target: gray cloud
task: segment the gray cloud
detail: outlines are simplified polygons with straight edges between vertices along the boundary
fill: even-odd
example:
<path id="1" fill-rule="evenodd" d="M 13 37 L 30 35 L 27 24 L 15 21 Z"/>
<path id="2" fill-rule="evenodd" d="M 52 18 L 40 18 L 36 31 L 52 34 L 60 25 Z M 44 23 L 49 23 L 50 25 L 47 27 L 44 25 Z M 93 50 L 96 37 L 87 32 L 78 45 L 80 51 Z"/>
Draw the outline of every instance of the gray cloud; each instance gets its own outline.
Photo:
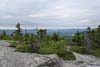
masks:
<path id="1" fill-rule="evenodd" d="M 100 18 L 99 20 L 100 14 L 100 0 L 0 0 L 0 26 L 10 26 L 14 25 L 18 22 L 19 22 L 24 26 L 33 26 L 38 25 L 44 27 L 85 27 L 89 26 L 94 27 L 100 24 Z"/>

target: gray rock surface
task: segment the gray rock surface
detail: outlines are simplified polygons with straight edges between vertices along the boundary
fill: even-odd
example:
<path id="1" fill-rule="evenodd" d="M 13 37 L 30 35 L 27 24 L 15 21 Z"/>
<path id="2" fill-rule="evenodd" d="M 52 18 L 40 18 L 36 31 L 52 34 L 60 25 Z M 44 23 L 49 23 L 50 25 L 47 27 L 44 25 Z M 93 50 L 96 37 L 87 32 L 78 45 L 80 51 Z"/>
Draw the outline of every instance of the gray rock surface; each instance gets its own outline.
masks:
<path id="1" fill-rule="evenodd" d="M 50 55 L 42 55 L 34 53 L 26 53 L 14 52 L 14 49 L 13 49 L 7 46 L 11 45 L 10 44 L 4 41 L 0 41 L 0 67 L 47 67 L 45 66 L 50 67 L 60 67 L 59 62 L 59 57 L 58 59 L 57 55 L 54 54 Z"/>
<path id="2" fill-rule="evenodd" d="M 91 65 L 99 65 L 100 67 L 100 58 L 90 55 L 85 55 L 74 53 L 74 55 L 75 55 L 77 60 L 75 61 L 81 61 Z"/>
<path id="3" fill-rule="evenodd" d="M 5 41 L 0 41 L 0 67 L 100 67 L 100 58 L 97 58 L 93 56 L 89 55 L 85 55 L 74 53 L 74 56 L 75 54 L 77 60 L 73 61 L 65 61 L 61 59 L 56 55 L 55 54 L 49 55 L 42 55 L 34 53 L 26 53 L 14 52 L 14 49 L 13 49 L 9 47 L 7 47 L 11 44 Z"/>
<path id="4" fill-rule="evenodd" d="M 84 55 L 76 53 L 73 54 L 76 56 L 76 60 L 74 61 L 65 61 L 67 62 L 63 61 L 65 67 L 100 67 L 100 58 L 95 57 L 90 55 Z"/>

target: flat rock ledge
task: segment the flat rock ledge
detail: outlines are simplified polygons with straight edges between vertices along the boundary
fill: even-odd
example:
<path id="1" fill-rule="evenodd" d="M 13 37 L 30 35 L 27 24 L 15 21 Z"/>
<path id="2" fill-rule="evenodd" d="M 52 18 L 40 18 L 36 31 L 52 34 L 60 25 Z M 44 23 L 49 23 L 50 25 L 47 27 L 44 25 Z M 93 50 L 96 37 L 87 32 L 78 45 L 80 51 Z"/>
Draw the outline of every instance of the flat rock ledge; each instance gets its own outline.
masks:
<path id="1" fill-rule="evenodd" d="M 5 41 L 1 40 L 0 41 L 0 67 L 63 67 L 59 65 L 62 65 L 60 64 L 60 60 L 57 55 L 53 54 L 49 55 L 44 55 L 33 53 L 28 53 L 14 52 L 14 49 L 13 49 L 9 47 L 7 47 L 11 44 Z"/>
<path id="2" fill-rule="evenodd" d="M 28 53 L 14 52 L 14 49 L 13 49 L 7 46 L 11 45 L 5 41 L 0 41 L 0 67 L 100 67 L 100 58 L 97 58 L 93 56 L 89 55 L 83 55 L 75 53 L 73 54 L 75 55 L 77 60 L 73 61 L 65 61 L 60 58 L 55 54 L 48 55 L 44 55 L 33 53 Z"/>
<path id="3" fill-rule="evenodd" d="M 60 60 L 57 55 L 54 54 L 50 55 L 42 55 L 34 53 L 27 53 L 13 52 L 10 50 L 8 49 L 10 48 L 0 47 L 0 67 L 61 67 L 60 64 Z"/>

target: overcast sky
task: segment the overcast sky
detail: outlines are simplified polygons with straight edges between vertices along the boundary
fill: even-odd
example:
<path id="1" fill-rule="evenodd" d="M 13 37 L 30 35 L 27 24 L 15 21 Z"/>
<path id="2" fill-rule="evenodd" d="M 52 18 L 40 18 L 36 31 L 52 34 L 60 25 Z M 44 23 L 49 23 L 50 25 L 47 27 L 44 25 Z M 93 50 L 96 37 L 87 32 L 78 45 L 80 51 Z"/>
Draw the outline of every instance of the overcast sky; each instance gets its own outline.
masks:
<path id="1" fill-rule="evenodd" d="M 82 28 L 90 26 L 91 27 L 95 27 L 99 25 L 100 23 L 100 0 L 0 0 L 0 28 L 5 27 L 15 26 L 15 24 L 19 22 L 20 23 L 21 23 L 23 27 L 35 27 L 37 26 L 43 28 L 50 28 L 48 27 L 52 28 L 57 27 L 61 28 L 65 27 L 70 28 L 72 27 L 73 28 L 77 27 L 78 28 L 82 27 L 80 28 Z"/>

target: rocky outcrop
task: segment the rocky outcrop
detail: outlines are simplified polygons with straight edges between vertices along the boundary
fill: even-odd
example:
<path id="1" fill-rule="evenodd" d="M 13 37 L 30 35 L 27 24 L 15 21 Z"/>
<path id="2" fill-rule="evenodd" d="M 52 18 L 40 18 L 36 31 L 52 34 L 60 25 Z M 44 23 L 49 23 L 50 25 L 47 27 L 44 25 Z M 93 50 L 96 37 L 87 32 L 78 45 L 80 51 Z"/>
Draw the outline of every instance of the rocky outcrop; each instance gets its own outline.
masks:
<path id="1" fill-rule="evenodd" d="M 0 41 L 0 67 L 100 67 L 100 58 L 97 58 L 93 56 L 89 55 L 83 55 L 75 53 L 73 54 L 75 55 L 77 60 L 73 61 L 65 61 L 61 59 L 56 55 L 55 54 L 49 55 L 44 55 L 33 53 L 26 53 L 14 52 L 14 49 L 8 47 L 9 45 L 10 44 L 4 41 Z"/>
<path id="2" fill-rule="evenodd" d="M 62 67 L 60 63 L 60 60 L 57 55 L 54 54 L 50 55 L 42 55 L 34 53 L 26 53 L 14 52 L 14 49 L 8 47 L 9 45 L 10 44 L 4 41 L 0 41 L 0 67 Z"/>

